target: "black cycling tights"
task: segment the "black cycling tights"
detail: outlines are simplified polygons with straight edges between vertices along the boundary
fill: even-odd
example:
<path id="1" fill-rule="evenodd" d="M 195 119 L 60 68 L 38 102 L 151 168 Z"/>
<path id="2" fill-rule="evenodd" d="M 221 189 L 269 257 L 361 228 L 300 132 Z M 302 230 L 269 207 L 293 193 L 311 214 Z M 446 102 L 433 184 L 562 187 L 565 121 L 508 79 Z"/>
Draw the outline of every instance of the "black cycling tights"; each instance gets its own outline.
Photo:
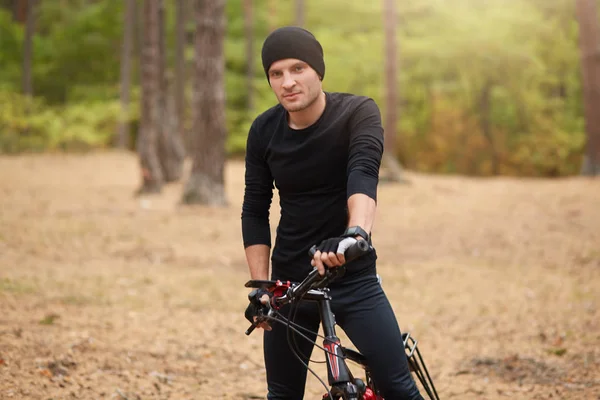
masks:
<path id="1" fill-rule="evenodd" d="M 372 372 L 372 377 L 386 400 L 418 400 L 422 398 L 409 371 L 401 334 L 393 311 L 375 275 L 371 274 L 339 285 L 330 287 L 331 305 L 337 323 L 344 331 L 356 347 L 367 359 Z M 272 321 L 272 331 L 264 331 L 264 348 L 269 400 L 303 400 L 307 373 L 307 369 L 293 354 L 288 343 L 286 325 Z M 320 318 L 316 302 L 302 302 L 297 308 L 297 313 L 294 321 L 314 332 L 318 331 Z M 305 362 L 310 358 L 314 345 L 305 339 L 290 332 L 291 338 L 295 336 L 299 352 Z M 288 309 L 284 307 L 280 312 L 287 317 Z M 314 342 L 316 335 L 307 334 Z"/>

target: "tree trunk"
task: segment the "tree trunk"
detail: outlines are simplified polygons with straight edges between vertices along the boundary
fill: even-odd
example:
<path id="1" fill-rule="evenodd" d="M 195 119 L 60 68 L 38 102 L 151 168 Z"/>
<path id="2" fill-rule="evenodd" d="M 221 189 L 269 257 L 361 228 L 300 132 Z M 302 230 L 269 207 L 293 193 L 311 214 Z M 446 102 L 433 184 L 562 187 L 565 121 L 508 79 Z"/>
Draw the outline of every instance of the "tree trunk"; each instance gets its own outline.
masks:
<path id="1" fill-rule="evenodd" d="M 141 62 L 142 77 L 141 82 L 142 91 L 141 118 L 140 129 L 137 140 L 137 148 L 140 160 L 142 175 L 142 185 L 136 193 L 140 194 L 160 193 L 163 185 L 163 176 L 157 152 L 158 148 L 158 127 L 156 123 L 158 119 L 158 92 L 160 83 L 158 66 L 159 48 L 158 3 L 154 1 L 143 1 L 144 32 L 143 55 Z"/>
<path id="2" fill-rule="evenodd" d="M 250 114 L 252 114 L 254 110 L 254 45 L 253 22 L 253 7 L 252 0 L 244 0 L 244 21 L 246 41 L 246 60 L 247 100 L 247 109 Z"/>
<path id="3" fill-rule="evenodd" d="M 158 155 L 165 182 L 174 182 L 179 180 L 183 173 L 184 149 L 180 138 L 176 131 L 176 127 L 174 111 L 174 106 L 169 99 L 170 94 L 167 73 L 166 63 L 167 59 L 166 48 L 165 21 L 165 9 L 163 0 L 152 0 L 157 3 L 158 9 L 158 16 L 159 52 L 157 61 L 158 75 L 158 90 L 157 99 L 158 103 L 157 120 L 154 122 L 158 130 Z"/>
<path id="4" fill-rule="evenodd" d="M 15 0 L 13 4 L 13 16 L 14 20 L 22 24 L 25 24 L 27 19 L 28 11 L 27 11 L 30 1 L 28 0 Z"/>
<path id="5" fill-rule="evenodd" d="M 186 20 L 185 15 L 184 0 L 176 0 L 176 41 L 175 68 L 176 72 L 174 78 L 176 127 L 176 131 L 182 139 L 186 137 L 185 126 L 184 122 L 186 114 L 185 109 L 186 104 L 185 99 L 186 66 L 185 59 L 186 38 L 185 35 L 185 25 Z"/>
<path id="6" fill-rule="evenodd" d="M 142 74 L 141 67 L 142 65 L 141 60 L 143 59 L 144 43 L 145 39 L 144 26 L 144 0 L 136 0 L 136 8 L 135 19 L 136 33 L 135 31 L 136 39 L 136 50 L 135 52 L 138 57 L 139 62 L 137 67 L 139 68 L 138 75 L 140 82 L 141 87 L 141 80 Z"/>
<path id="7" fill-rule="evenodd" d="M 383 0 L 384 4 L 383 9 L 384 14 L 385 44 L 385 87 L 386 109 L 384 122 L 385 138 L 385 146 L 387 150 L 383 156 L 383 166 L 388 171 L 383 179 L 391 181 L 398 182 L 404 181 L 403 174 L 403 170 L 397 158 L 397 146 L 396 142 L 397 134 L 397 126 L 399 106 L 397 95 L 398 90 L 397 69 L 396 18 L 396 14 L 394 0 Z"/>
<path id="8" fill-rule="evenodd" d="M 580 31 L 579 42 L 581 58 L 582 78 L 584 104 L 585 124 L 587 137 L 586 150 L 580 174 L 592 176 L 600 175 L 600 59 L 600 31 L 598 19 L 598 13 L 595 0 L 576 0 L 576 8 Z"/>
<path id="9" fill-rule="evenodd" d="M 196 62 L 194 108 L 195 109 L 193 163 L 191 176 L 184 189 L 183 202 L 188 204 L 227 205 L 224 186 L 225 148 L 226 131 L 225 110 L 224 72 L 225 0 L 195 0 L 196 8 L 195 12 L 197 28 L 195 47 L 195 61 Z"/>
<path id="10" fill-rule="evenodd" d="M 305 21 L 305 4 L 304 0 L 295 0 L 295 8 L 296 8 L 295 12 L 296 26 L 303 27 L 304 27 Z"/>
<path id="11" fill-rule="evenodd" d="M 268 22 L 269 30 L 270 32 L 274 31 L 277 27 L 277 0 L 268 0 Z"/>
<path id="12" fill-rule="evenodd" d="M 120 91 L 121 113 L 121 119 L 119 123 L 116 140 L 116 144 L 118 148 L 125 149 L 128 147 L 129 137 L 129 112 L 130 96 L 131 74 L 131 60 L 134 31 L 134 22 L 136 10 L 135 0 L 127 0 L 124 15 L 124 30 L 122 46 L 120 71 L 121 77 Z"/>
<path id="13" fill-rule="evenodd" d="M 23 65 L 22 82 L 24 95 L 29 97 L 33 96 L 32 70 L 33 46 L 33 39 L 35 28 L 35 0 L 28 0 L 26 4 L 26 22 L 24 42 L 23 61 Z"/>
<path id="14" fill-rule="evenodd" d="M 499 161 L 491 126 L 491 91 L 493 87 L 492 83 L 487 81 L 482 89 L 479 103 L 480 125 L 482 133 L 488 142 L 490 149 L 492 165 L 492 175 L 499 175 Z"/>
<path id="15" fill-rule="evenodd" d="M 183 175 L 183 169 L 185 157 L 185 149 L 182 139 L 177 130 L 177 123 L 175 99 L 174 96 L 168 95 L 171 93 L 167 86 L 165 90 L 167 94 L 164 99 L 162 112 L 163 120 L 159 123 L 159 127 L 162 131 L 161 136 L 161 140 L 159 148 L 159 156 L 166 182 L 175 182 L 180 180 Z"/>

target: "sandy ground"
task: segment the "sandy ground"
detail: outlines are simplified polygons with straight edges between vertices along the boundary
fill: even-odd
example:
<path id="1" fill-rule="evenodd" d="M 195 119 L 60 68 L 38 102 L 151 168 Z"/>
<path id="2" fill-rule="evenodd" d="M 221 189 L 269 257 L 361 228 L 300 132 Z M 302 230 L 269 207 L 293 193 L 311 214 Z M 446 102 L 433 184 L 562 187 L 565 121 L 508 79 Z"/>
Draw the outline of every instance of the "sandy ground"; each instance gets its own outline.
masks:
<path id="1" fill-rule="evenodd" d="M 264 399 L 265 387 L 261 348 L 262 332 L 244 336 L 248 323 L 242 316 L 248 290 L 242 287 L 248 276 L 240 235 L 240 211 L 243 189 L 243 164 L 232 161 L 226 168 L 228 208 L 180 207 L 181 184 L 170 185 L 159 197 L 133 198 L 139 175 L 137 160 L 133 154 L 113 152 L 82 155 L 38 155 L 0 158 L 0 399 Z M 475 179 L 408 174 L 411 185 L 381 184 L 378 213 L 374 234 L 383 285 L 397 313 L 401 328 L 419 340 L 419 346 L 442 399 L 600 399 L 600 181 L 584 178 L 549 180 L 517 179 Z M 320 399 L 324 388 L 312 377 L 308 379 L 307 398 Z M 327 378 L 323 364 L 313 364 L 316 373 Z"/>

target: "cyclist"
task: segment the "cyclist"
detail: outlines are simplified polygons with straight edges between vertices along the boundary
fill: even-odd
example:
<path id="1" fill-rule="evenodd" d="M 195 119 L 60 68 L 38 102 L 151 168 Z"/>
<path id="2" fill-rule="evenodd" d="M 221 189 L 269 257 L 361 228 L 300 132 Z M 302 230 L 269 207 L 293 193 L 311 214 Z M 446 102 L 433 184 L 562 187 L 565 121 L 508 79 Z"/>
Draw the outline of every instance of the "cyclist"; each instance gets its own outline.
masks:
<path id="1" fill-rule="evenodd" d="M 371 240 L 370 233 L 375 217 L 379 170 L 383 149 L 383 131 L 379 109 L 371 98 L 343 93 L 325 92 L 322 87 L 325 70 L 322 46 L 311 32 L 298 27 L 282 27 L 272 32 L 262 44 L 262 63 L 269 83 L 279 103 L 258 116 L 251 125 L 246 146 L 244 199 L 242 209 L 242 236 L 251 279 L 269 280 L 269 263 L 272 265 L 270 279 L 300 282 L 315 266 L 322 275 L 326 268 L 335 268 L 345 264 L 346 273 L 330 285 L 331 303 L 337 322 L 360 352 L 366 356 L 374 379 L 386 400 L 422 399 L 409 371 L 400 330 L 396 318 L 376 275 L 376 250 L 346 264 L 342 252 L 354 240 Z M 260 326 L 265 329 L 263 346 L 269 399 L 303 399 L 308 368 L 293 355 L 288 342 L 286 326 L 279 324 L 269 325 L 264 323 Z M 319 323 L 318 309 L 314 303 L 302 302 L 299 307 L 294 321 L 314 332 L 311 339 L 316 339 Z M 272 254 L 269 216 L 274 186 L 279 190 L 281 214 Z M 315 344 L 296 338 L 301 355 L 308 359 Z M 309 260 L 308 249 L 316 243 L 318 252 Z M 258 292 L 257 299 L 268 302 L 266 291 Z M 251 320 L 253 307 L 251 302 L 245 316 Z"/>

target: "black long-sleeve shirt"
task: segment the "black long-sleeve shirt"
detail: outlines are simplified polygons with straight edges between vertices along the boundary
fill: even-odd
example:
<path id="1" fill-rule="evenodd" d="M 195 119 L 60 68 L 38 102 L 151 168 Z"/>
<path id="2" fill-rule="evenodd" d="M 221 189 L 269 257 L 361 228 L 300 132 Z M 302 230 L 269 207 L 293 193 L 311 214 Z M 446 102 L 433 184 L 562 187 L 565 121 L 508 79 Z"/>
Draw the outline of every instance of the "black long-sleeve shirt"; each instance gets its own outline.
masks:
<path id="1" fill-rule="evenodd" d="M 289 127 L 285 110 L 280 104 L 257 116 L 250 129 L 246 149 L 245 191 L 242 212 L 242 231 L 244 246 L 259 244 L 271 245 L 269 215 L 274 187 L 279 191 L 281 215 L 271 259 L 272 267 L 271 279 L 301 281 L 312 268 L 308 252 L 309 248 L 327 238 L 341 235 L 347 227 L 348 221 L 347 199 L 353 194 L 362 193 L 376 200 L 379 170 L 383 151 L 383 131 L 379 109 L 374 101 L 368 97 L 326 92 L 326 107 L 320 118 L 308 128 L 296 130 Z M 376 254 L 372 252 L 347 264 L 348 273 L 374 267 Z"/>

